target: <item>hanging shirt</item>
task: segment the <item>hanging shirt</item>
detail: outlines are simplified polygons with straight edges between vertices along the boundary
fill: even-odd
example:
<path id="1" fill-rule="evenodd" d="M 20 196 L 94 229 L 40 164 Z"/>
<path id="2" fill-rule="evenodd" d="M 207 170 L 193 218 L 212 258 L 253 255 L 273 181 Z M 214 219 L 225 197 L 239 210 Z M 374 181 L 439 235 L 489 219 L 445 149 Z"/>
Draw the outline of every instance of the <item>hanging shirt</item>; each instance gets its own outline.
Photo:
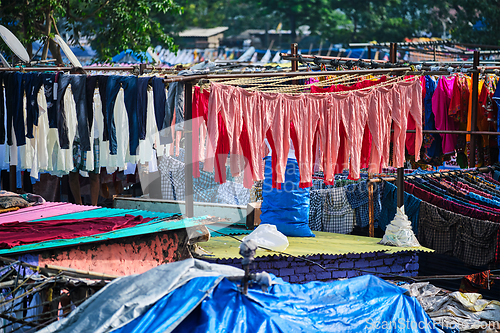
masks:
<path id="1" fill-rule="evenodd" d="M 497 111 L 500 110 L 500 85 L 497 85 L 495 92 L 492 98 L 495 103 L 496 103 L 497 107 Z M 497 112 L 496 125 L 497 132 L 498 131 L 500 131 L 500 116 Z M 500 135 L 498 135 L 497 138 L 497 144 L 500 148 Z M 498 158 L 499 160 L 500 162 L 500 153 Z"/>
<path id="2" fill-rule="evenodd" d="M 154 155 L 154 151 L 155 143 L 159 143 L 159 132 L 157 129 L 157 123 L 155 119 L 154 102 L 154 94 L 151 90 L 146 92 L 146 97 L 147 101 L 146 102 L 145 133 L 144 140 L 139 141 L 139 152 L 138 154 L 140 163 L 145 163 L 151 161 Z"/>
<path id="3" fill-rule="evenodd" d="M 326 192 L 323 205 L 322 226 L 322 231 L 343 234 L 350 234 L 352 231 L 355 224 L 355 213 L 347 199 L 345 187 L 328 189 L 318 191 Z"/>
<path id="4" fill-rule="evenodd" d="M 450 77 L 443 76 L 439 80 L 435 91 L 432 98 L 432 109 L 435 119 L 435 125 L 437 130 L 458 130 L 458 126 L 453 117 L 448 116 L 448 111 L 450 107 L 452 95 L 456 77 Z M 444 154 L 449 154 L 454 152 L 457 141 L 457 134 L 440 134 L 442 139 L 442 149 Z"/>
<path id="5" fill-rule="evenodd" d="M 425 88 L 424 107 L 424 130 L 436 130 L 435 121 L 435 117 L 433 111 L 432 104 L 432 100 L 437 84 L 436 80 L 429 76 L 425 76 L 424 79 Z M 424 158 L 428 161 L 432 160 L 431 159 L 440 157 L 442 153 L 442 139 L 441 135 L 437 134 L 425 134 L 424 137 L 423 147 L 425 148 L 425 154 Z M 450 107 L 452 106 L 450 103 Z"/>

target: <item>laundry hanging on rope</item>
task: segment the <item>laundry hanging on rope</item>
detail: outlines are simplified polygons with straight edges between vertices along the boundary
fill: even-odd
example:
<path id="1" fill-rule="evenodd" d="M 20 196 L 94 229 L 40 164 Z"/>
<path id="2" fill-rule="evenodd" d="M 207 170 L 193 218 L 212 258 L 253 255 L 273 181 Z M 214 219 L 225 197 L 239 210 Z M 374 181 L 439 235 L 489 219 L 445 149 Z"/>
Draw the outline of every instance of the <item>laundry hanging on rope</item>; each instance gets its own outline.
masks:
<path id="1" fill-rule="evenodd" d="M 266 155 L 264 140 L 268 139 L 272 152 L 274 186 L 279 188 L 284 179 L 284 168 L 288 154 L 290 138 L 294 144 L 301 177 L 300 184 L 303 188 L 311 186 L 313 166 L 317 154 L 319 154 L 326 181 L 332 181 L 334 172 L 349 166 L 351 179 L 359 179 L 359 171 L 362 166 L 362 154 L 363 144 L 368 145 L 370 134 L 374 145 L 364 149 L 372 154 L 363 162 L 369 166 L 369 172 L 380 172 L 381 168 L 387 166 L 389 161 L 389 146 L 391 135 L 391 123 L 394 123 L 394 166 L 402 167 L 405 159 L 406 130 L 409 116 L 416 124 L 417 133 L 414 142 L 416 159 L 419 159 L 422 134 L 422 88 L 419 80 L 412 77 L 403 78 L 382 86 L 375 85 L 369 89 L 347 91 L 323 94 L 303 94 L 269 93 L 257 91 L 247 92 L 240 88 L 214 82 L 210 86 L 209 102 L 206 107 L 208 139 L 204 171 L 221 170 L 230 151 L 231 172 L 237 174 L 247 166 L 250 172 L 245 172 L 246 183 L 263 179 L 263 175 L 254 170 L 261 170 L 261 158 Z M 206 95 L 196 94 L 194 105 L 205 105 L 200 101 Z M 252 146 L 246 144 L 243 132 L 247 133 Z M 241 156 L 245 157 L 245 167 L 240 164 Z M 382 110 L 389 116 L 381 119 Z M 215 181 L 225 182 L 222 177 Z"/>

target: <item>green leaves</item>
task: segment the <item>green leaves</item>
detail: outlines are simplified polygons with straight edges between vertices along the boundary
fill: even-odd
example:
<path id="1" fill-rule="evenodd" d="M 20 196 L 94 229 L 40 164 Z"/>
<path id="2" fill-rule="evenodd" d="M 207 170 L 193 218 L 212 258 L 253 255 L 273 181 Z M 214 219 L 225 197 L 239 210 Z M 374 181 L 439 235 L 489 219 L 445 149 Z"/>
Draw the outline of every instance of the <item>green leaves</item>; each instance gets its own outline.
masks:
<path id="1" fill-rule="evenodd" d="M 26 44 L 36 41 L 46 34 L 46 13 L 49 12 L 59 26 L 72 34 L 72 43 L 78 44 L 80 38 L 87 37 L 92 40 L 91 45 L 97 51 L 100 61 L 108 60 L 117 53 L 129 48 L 135 51 L 146 51 L 153 39 L 171 50 L 175 49 L 173 40 L 155 19 L 155 15 L 171 12 L 180 13 L 182 9 L 171 0 L 39 0 L 31 2 L 21 1 L 0 2 L 0 23 L 9 27 L 21 39 L 22 43 Z"/>

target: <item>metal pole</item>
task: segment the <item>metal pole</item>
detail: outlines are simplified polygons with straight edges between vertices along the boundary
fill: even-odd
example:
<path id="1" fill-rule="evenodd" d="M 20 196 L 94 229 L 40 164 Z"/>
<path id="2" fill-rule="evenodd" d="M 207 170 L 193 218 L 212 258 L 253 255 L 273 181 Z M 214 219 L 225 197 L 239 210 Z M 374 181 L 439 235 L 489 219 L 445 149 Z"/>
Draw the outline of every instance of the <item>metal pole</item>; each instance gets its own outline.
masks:
<path id="1" fill-rule="evenodd" d="M 369 212 L 368 210 L 369 216 L 369 237 L 374 237 L 374 204 L 373 189 L 374 183 L 371 181 L 372 175 L 370 172 L 368 175 L 367 189 L 368 187 L 368 198 L 369 202 L 368 204 Z"/>
<path id="2" fill-rule="evenodd" d="M 477 123 L 477 112 L 479 89 L 478 90 L 479 77 L 479 73 L 472 73 L 472 97 L 471 120 L 471 126 L 470 130 L 473 132 L 476 131 Z M 476 135 L 472 134 L 470 137 L 470 152 L 469 167 L 475 167 L 476 155 Z M 479 51 L 474 51 L 473 65 L 473 69 L 476 70 L 479 64 L 479 58 L 480 54 Z"/>
<path id="3" fill-rule="evenodd" d="M 298 44 L 296 43 L 292 43 L 291 46 L 291 52 L 292 56 L 296 57 L 298 54 Z M 293 72 L 297 72 L 298 70 L 298 61 L 294 60 L 292 60 L 291 63 L 291 71 Z"/>
<path id="4" fill-rule="evenodd" d="M 398 168 L 397 169 L 397 178 L 396 182 L 397 188 L 397 207 L 400 207 L 404 205 L 404 168 L 400 167 Z M 392 63 L 396 63 L 397 61 L 397 44 L 395 43 L 391 43 L 390 48 L 391 52 L 390 57 L 390 62 Z"/>
<path id="5" fill-rule="evenodd" d="M 190 218 L 194 216 L 194 200 L 193 177 L 193 164 L 192 149 L 193 145 L 192 126 L 192 82 L 189 81 L 185 83 L 185 120 L 184 124 L 185 144 L 185 199 L 186 217 Z"/>
<path id="6" fill-rule="evenodd" d="M 367 48 L 367 58 L 371 60 L 372 58 L 372 48 L 373 47 L 369 46 Z"/>
<path id="7" fill-rule="evenodd" d="M 397 177 L 396 181 L 397 189 L 397 207 L 402 207 L 404 204 L 404 168 L 397 168 Z"/>
<path id="8" fill-rule="evenodd" d="M 11 165 L 9 168 L 9 187 L 11 192 L 17 192 L 17 169 L 16 165 Z M 11 134 L 14 135 L 14 133 Z"/>
<path id="9" fill-rule="evenodd" d="M 293 57 L 297 57 L 298 55 L 298 44 L 296 43 L 292 43 L 291 46 L 291 53 Z M 298 72 L 298 61 L 296 60 L 292 60 L 291 63 L 291 71 L 294 72 Z M 293 84 L 295 85 L 299 83 L 298 82 L 297 80 L 293 80 L 292 83 Z"/>
<path id="10" fill-rule="evenodd" d="M 142 62 L 139 66 L 139 74 L 142 75 L 144 74 L 146 67 L 147 69 L 147 64 L 143 63 Z"/>

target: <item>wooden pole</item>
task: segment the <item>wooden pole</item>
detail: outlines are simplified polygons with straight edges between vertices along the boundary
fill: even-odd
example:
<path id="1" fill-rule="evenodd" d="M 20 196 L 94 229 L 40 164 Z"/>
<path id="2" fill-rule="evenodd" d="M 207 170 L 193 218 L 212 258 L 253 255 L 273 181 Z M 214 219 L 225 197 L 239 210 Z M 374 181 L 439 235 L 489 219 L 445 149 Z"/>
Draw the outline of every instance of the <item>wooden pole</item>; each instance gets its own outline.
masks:
<path id="1" fill-rule="evenodd" d="M 479 89 L 478 87 L 479 83 L 479 73 L 473 71 L 472 76 L 472 97 L 471 120 L 471 130 L 472 132 L 476 131 L 477 123 L 477 112 Z M 475 167 L 476 163 L 476 135 L 471 133 L 470 140 L 470 152 L 469 167 Z M 474 51 L 473 65 L 473 69 L 476 70 L 479 65 L 479 55 L 480 57 L 479 51 Z"/>
<path id="2" fill-rule="evenodd" d="M 185 83 L 185 118 L 184 127 L 185 141 L 185 196 L 186 214 L 185 214 L 188 218 L 194 216 L 194 198 L 193 175 L 193 164 L 192 149 L 193 145 L 192 110 L 192 89 L 193 87 L 192 82 L 189 81 Z"/>
<path id="3" fill-rule="evenodd" d="M 292 43 L 291 46 L 291 53 L 293 57 L 296 57 L 298 54 L 298 44 L 296 43 Z M 297 72 L 298 70 L 298 61 L 296 60 L 292 60 L 291 63 L 291 68 L 292 72 Z"/>
<path id="4" fill-rule="evenodd" d="M 374 237 L 374 204 L 373 189 L 374 183 L 371 181 L 372 175 L 370 172 L 368 175 L 367 189 L 368 187 L 368 196 L 369 204 L 368 202 L 369 212 L 368 210 L 369 216 L 369 237 Z"/>
<path id="5" fill-rule="evenodd" d="M 396 182 L 397 188 L 397 207 L 402 207 L 404 204 L 404 168 L 398 166 L 397 171 L 397 178 Z M 391 43 L 390 48 L 390 62 L 392 63 L 396 63 L 397 61 L 397 44 L 395 43 Z"/>
<path id="6" fill-rule="evenodd" d="M 292 43 L 291 46 L 291 53 L 293 57 L 297 57 L 298 55 L 298 44 L 296 43 Z M 292 60 L 291 63 L 291 71 L 294 72 L 298 72 L 298 61 L 296 60 Z M 298 81 L 293 79 L 292 84 L 298 84 Z"/>

